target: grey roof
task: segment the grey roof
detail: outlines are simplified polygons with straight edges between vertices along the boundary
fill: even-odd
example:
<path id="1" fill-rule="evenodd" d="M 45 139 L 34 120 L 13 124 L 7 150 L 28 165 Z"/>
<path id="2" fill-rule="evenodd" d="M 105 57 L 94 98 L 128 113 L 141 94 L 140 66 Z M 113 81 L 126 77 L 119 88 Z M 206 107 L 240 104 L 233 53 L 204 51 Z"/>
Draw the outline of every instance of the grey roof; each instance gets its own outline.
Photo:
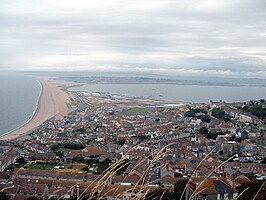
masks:
<path id="1" fill-rule="evenodd" d="M 236 193 L 237 191 L 231 187 L 230 187 L 221 181 L 219 180 L 214 180 L 214 183 L 216 190 L 219 194 L 229 193 L 233 194 L 231 193 Z"/>

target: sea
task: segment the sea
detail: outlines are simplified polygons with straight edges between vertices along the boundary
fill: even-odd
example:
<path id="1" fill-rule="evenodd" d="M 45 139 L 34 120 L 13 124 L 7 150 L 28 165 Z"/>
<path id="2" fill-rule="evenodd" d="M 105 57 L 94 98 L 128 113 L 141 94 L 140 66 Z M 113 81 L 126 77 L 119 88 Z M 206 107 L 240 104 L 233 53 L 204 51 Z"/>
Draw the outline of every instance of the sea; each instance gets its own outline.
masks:
<path id="1" fill-rule="evenodd" d="M 164 100 L 169 102 L 176 103 L 208 103 L 212 101 L 218 102 L 223 101 L 230 103 L 235 102 L 245 102 L 251 100 L 266 99 L 266 87 L 242 86 L 220 86 L 198 85 L 182 85 L 160 84 L 87 84 L 77 87 L 69 88 L 73 91 L 96 92 L 105 93 L 125 96 L 134 97 L 140 97 L 156 99 Z"/>
<path id="2" fill-rule="evenodd" d="M 237 102 L 243 102 L 251 100 L 266 99 L 266 87 L 258 86 L 222 86 L 200 85 L 182 85 L 160 84 L 85 84 L 81 86 L 68 88 L 72 91 L 98 92 L 133 97 L 140 97 L 164 100 L 169 103 L 207 103 L 211 100 L 214 101 Z M 41 90 L 41 86 L 38 81 L 34 78 L 34 75 L 27 75 L 19 73 L 4 72 L 0 72 L 0 135 L 20 127 L 21 126 L 29 121 L 35 110 Z M 62 84 L 68 85 L 76 85 L 77 83 L 61 81 Z"/>
<path id="3" fill-rule="evenodd" d="M 18 73 L 4 72 L 0 72 L 0 135 L 8 132 L 18 128 L 29 121 L 35 111 L 41 90 L 41 85 L 34 77 Z"/>

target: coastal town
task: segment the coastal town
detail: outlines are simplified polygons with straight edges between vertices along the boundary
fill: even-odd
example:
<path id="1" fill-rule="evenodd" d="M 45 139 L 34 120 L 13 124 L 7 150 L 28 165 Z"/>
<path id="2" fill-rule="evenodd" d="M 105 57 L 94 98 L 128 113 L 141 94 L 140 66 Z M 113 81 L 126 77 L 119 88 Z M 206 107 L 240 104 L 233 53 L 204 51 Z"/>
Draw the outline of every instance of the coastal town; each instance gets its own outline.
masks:
<path id="1" fill-rule="evenodd" d="M 0 200 L 266 200 L 266 0 L 96 0 L 0 0 Z"/>
<path id="2" fill-rule="evenodd" d="M 61 118 L 52 117 L 27 134 L 11 140 L 0 140 L 0 185 L 1 195 L 15 200 L 24 199 L 183 199 L 187 200 L 210 199 L 265 199 L 266 193 L 266 122 L 264 113 L 256 111 L 266 110 L 266 100 L 261 100 L 239 103 L 212 102 L 208 103 L 174 104 L 147 98 L 136 98 L 100 93 L 72 92 L 68 103 L 69 113 Z"/>

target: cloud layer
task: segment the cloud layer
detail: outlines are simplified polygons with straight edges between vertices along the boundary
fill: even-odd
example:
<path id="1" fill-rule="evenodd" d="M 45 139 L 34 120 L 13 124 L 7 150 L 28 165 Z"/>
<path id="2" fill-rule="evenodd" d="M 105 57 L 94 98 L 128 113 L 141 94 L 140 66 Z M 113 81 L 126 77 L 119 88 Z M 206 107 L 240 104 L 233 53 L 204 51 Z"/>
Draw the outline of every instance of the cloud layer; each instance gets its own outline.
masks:
<path id="1" fill-rule="evenodd" d="M 88 1 L 78 0 L 73 1 L 65 0 L 24 0 L 1 0 L 0 19 L 0 69 L 31 70 L 59 70 L 116 71 L 180 75 L 189 75 L 266 77 L 266 0 L 260 0 L 176 0 L 92 0 Z"/>

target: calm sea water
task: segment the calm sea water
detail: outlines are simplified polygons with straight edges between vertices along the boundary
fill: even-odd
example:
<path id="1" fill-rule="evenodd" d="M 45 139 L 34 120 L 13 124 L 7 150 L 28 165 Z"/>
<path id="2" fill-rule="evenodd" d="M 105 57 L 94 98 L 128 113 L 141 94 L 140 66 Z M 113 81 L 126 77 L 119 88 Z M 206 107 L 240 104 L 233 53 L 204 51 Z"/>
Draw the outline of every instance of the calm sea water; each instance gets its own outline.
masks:
<path id="1" fill-rule="evenodd" d="M 29 76 L 18 74 L 0 72 L 0 135 L 15 129 L 21 126 L 28 121 L 31 117 L 36 107 L 41 88 L 39 82 L 33 78 Z"/>
<path id="2" fill-rule="evenodd" d="M 157 99 L 161 99 L 172 102 L 209 102 L 210 100 L 217 101 L 222 100 L 227 102 L 248 101 L 248 100 L 266 98 L 266 87 L 240 87 L 218 86 L 181 85 L 150 84 L 99 84 L 95 85 L 85 85 L 78 87 L 70 88 L 70 90 L 78 91 L 99 92 L 129 96 L 134 97 L 148 97 Z M 36 107 L 36 105 L 40 92 L 40 84 L 33 77 L 19 74 L 7 73 L 0 72 L 0 134 L 2 134 L 17 128 L 27 122 L 31 117 Z"/>
<path id="3" fill-rule="evenodd" d="M 210 102 L 210 100 L 216 101 L 237 102 L 242 102 L 257 99 L 266 98 L 266 87 L 242 87 L 220 86 L 211 86 L 189 85 L 179 85 L 157 84 L 97 84 L 93 85 L 89 84 L 78 87 L 72 88 L 69 90 L 79 91 L 98 92 L 129 96 L 134 97 L 148 97 L 158 99 L 162 99 L 167 101 L 176 102 L 206 103 Z"/>

